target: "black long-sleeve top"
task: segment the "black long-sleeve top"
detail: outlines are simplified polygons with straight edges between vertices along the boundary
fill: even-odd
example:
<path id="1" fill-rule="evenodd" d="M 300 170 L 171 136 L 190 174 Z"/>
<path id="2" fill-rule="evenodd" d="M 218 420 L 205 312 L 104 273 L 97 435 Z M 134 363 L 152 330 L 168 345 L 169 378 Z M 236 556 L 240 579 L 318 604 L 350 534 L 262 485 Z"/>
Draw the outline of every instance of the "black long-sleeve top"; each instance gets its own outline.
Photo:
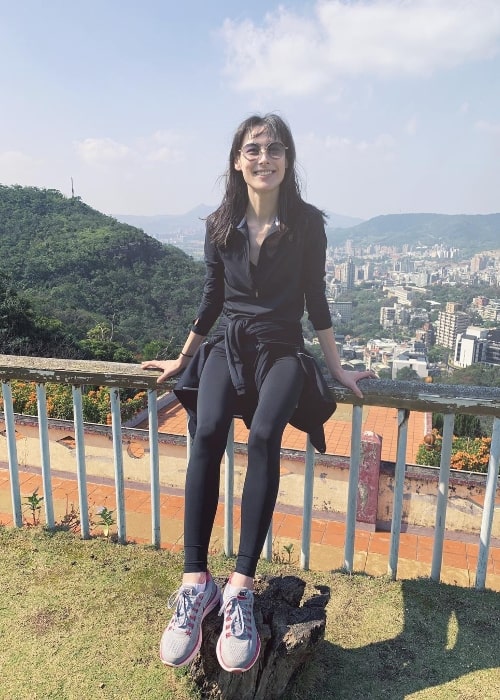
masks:
<path id="1" fill-rule="evenodd" d="M 230 232 L 226 246 L 217 246 L 212 242 L 208 226 L 205 242 L 206 277 L 202 299 L 192 330 L 199 335 L 207 335 L 221 313 L 224 319 L 252 319 L 282 322 L 286 324 L 300 324 L 305 308 L 315 330 L 328 329 L 332 324 L 325 293 L 326 237 L 322 213 L 311 205 L 305 204 L 303 213 L 292 227 L 283 229 L 278 225 L 262 244 L 257 265 L 253 266 L 250 262 L 248 232 L 244 223 Z"/>
<path id="2" fill-rule="evenodd" d="M 322 213 L 311 205 L 304 204 L 303 211 L 292 227 L 276 226 L 262 244 L 257 265 L 252 265 L 249 255 L 250 246 L 245 222 L 231 230 L 225 247 L 213 244 L 208 225 L 205 241 L 206 276 L 202 300 L 191 330 L 205 337 L 220 316 L 214 339 L 202 345 L 173 390 L 190 415 L 190 430 L 193 435 L 196 428 L 196 400 L 192 390 L 196 388 L 207 357 L 214 344 L 224 343 L 233 385 L 241 398 L 242 415 L 249 428 L 255 405 L 244 379 L 242 352 L 247 343 L 256 344 L 255 386 L 258 390 L 277 354 L 296 355 L 301 363 L 306 378 L 300 399 L 290 423 L 310 434 L 313 445 L 321 452 L 326 451 L 323 424 L 334 411 L 336 405 L 314 359 L 304 351 L 301 321 L 305 308 L 315 330 L 329 329 L 332 324 L 325 293 L 326 237 Z"/>

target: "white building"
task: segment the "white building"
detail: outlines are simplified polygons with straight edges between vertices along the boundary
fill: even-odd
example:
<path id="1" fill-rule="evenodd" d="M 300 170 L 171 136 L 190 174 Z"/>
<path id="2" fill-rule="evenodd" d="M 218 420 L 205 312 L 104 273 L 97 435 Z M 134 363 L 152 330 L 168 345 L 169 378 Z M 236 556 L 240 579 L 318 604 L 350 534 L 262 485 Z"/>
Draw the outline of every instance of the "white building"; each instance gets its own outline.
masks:
<path id="1" fill-rule="evenodd" d="M 398 371 L 406 367 L 415 371 L 420 378 L 426 378 L 428 375 L 428 366 L 426 358 L 423 354 L 406 351 L 394 356 L 392 367 L 392 379 L 396 379 Z"/>
<path id="2" fill-rule="evenodd" d="M 455 367 L 463 368 L 467 367 L 475 363 L 488 362 L 488 351 L 490 344 L 489 336 L 492 332 L 487 329 L 474 326 L 469 326 L 465 333 L 461 333 L 457 335 L 454 351 L 453 359 Z"/>

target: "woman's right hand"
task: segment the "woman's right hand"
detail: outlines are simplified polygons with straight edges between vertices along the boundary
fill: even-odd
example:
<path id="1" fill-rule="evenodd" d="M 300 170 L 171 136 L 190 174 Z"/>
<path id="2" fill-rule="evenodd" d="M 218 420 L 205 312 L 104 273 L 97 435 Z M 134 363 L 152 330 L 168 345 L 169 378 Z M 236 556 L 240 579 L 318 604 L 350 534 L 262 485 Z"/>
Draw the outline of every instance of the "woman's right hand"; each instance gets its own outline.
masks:
<path id="1" fill-rule="evenodd" d="M 162 383 L 166 381 L 170 378 L 180 373 L 187 365 L 189 361 L 182 357 L 172 360 L 152 360 L 141 363 L 141 369 L 158 369 L 162 371 L 161 375 L 157 378 L 157 383 Z"/>

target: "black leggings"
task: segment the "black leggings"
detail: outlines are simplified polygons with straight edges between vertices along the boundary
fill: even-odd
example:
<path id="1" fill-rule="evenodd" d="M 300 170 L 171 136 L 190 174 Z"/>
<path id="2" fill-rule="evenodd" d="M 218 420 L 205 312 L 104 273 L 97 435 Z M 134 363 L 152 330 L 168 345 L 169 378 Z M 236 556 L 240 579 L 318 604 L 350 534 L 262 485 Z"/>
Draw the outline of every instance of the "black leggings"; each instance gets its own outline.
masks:
<path id="1" fill-rule="evenodd" d="M 280 449 L 283 432 L 296 406 L 303 385 L 303 371 L 296 356 L 279 358 L 269 371 L 260 390 L 257 407 L 251 424 L 248 441 L 248 465 L 242 495 L 240 543 L 235 571 L 253 578 L 270 524 L 278 492 L 280 471 Z M 200 381 L 197 409 L 197 427 L 186 476 L 184 538 L 185 572 L 203 572 L 207 570 L 208 549 L 219 498 L 220 466 L 225 449 L 228 433 L 237 403 L 237 397 L 230 378 L 225 349 L 216 345 L 212 350 L 204 366 Z"/>

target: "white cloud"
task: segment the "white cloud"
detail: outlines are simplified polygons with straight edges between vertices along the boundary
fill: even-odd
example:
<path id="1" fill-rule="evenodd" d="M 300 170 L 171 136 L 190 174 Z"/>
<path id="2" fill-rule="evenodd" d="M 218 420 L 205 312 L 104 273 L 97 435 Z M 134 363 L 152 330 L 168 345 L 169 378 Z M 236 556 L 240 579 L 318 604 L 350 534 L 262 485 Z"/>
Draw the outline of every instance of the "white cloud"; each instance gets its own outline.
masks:
<path id="1" fill-rule="evenodd" d="M 87 138 L 74 144 L 80 158 L 86 163 L 92 165 L 122 166 L 126 164 L 132 164 L 136 167 L 145 166 L 152 163 L 172 162 L 181 162 L 184 158 L 183 150 L 177 144 L 181 143 L 181 136 L 175 132 L 158 130 L 149 136 L 138 138 L 132 146 L 120 143 L 110 138 Z"/>
<path id="2" fill-rule="evenodd" d="M 117 142 L 110 138 L 87 138 L 82 141 L 75 142 L 75 146 L 78 154 L 83 161 L 90 164 L 111 164 L 129 159 L 132 153 L 131 149 L 127 146 Z"/>
<path id="3" fill-rule="evenodd" d="M 476 122 L 475 126 L 478 131 L 490 134 L 496 135 L 500 135 L 500 122 L 496 123 L 490 122 L 486 120 L 480 120 Z"/>
<path id="4" fill-rule="evenodd" d="M 306 20 L 281 8 L 275 13 L 266 14 L 264 26 L 260 27 L 248 20 L 241 23 L 226 20 L 221 32 L 226 44 L 227 57 L 226 72 L 239 90 L 250 91 L 271 88 L 285 94 L 293 94 L 300 95 L 318 90 L 328 83 L 327 77 L 322 69 L 322 51 L 310 50 L 316 44 L 318 27 L 315 21 Z"/>
<path id="5" fill-rule="evenodd" d="M 350 2 L 339 0 L 317 0 L 312 14 L 305 16 L 281 6 L 277 11 L 266 14 L 261 26 L 249 20 L 241 22 L 226 20 L 220 33 L 226 46 L 226 73 L 236 89 L 243 91 L 266 91 L 291 95 L 313 94 L 326 89 L 343 77 L 375 77 L 426 76 L 439 70 L 494 56 L 500 50 L 500 3 L 494 0 L 361 0 Z"/>
<path id="6" fill-rule="evenodd" d="M 146 141 L 144 145 L 147 151 L 147 160 L 154 162 L 181 162 L 184 158 L 183 149 L 178 147 L 181 142 L 181 136 L 176 132 L 169 130 L 158 130 L 153 135 L 151 139 L 151 148 Z"/>
<path id="7" fill-rule="evenodd" d="M 376 153 L 381 157 L 389 158 L 393 156 L 396 146 L 396 142 L 393 136 L 387 133 L 380 134 L 371 141 L 363 139 L 358 141 L 354 141 L 346 137 L 332 136 L 326 137 L 324 144 L 327 149 L 333 151 L 347 151 L 356 152 L 359 154 Z"/>

